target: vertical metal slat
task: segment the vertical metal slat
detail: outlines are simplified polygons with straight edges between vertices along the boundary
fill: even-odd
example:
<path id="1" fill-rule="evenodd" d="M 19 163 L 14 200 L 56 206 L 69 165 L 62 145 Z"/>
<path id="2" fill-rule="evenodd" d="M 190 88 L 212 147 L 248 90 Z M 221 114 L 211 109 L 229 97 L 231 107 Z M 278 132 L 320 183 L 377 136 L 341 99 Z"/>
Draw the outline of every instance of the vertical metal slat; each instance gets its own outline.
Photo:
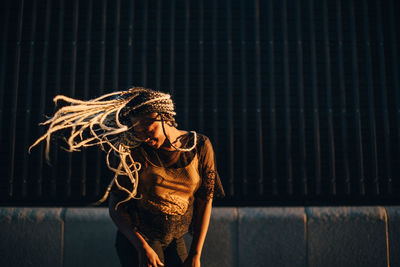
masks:
<path id="1" fill-rule="evenodd" d="M 375 111 L 374 90 L 374 86 L 372 68 L 371 48 L 369 32 L 368 7 L 366 2 L 364 0 L 363 5 L 363 24 L 365 48 L 366 68 L 367 80 L 368 106 L 369 131 L 371 146 L 370 144 L 371 169 L 371 173 L 374 185 L 374 193 L 378 195 L 380 191 L 379 186 L 379 177 L 378 164 L 377 153 L 376 132 Z"/>
<path id="2" fill-rule="evenodd" d="M 190 23 L 190 1 L 185 1 L 185 17 L 184 40 L 184 76 L 183 101 L 184 109 L 183 124 L 186 129 L 190 126 L 188 125 L 189 121 L 189 105 L 190 107 L 189 98 L 190 100 L 189 94 L 190 90 L 189 86 L 190 76 L 190 68 L 189 59 L 190 55 L 189 50 L 189 45 Z"/>
<path id="3" fill-rule="evenodd" d="M 268 1 L 268 40 L 269 44 L 268 51 L 269 77 L 269 95 L 270 117 L 270 132 L 271 140 L 270 145 L 271 161 L 272 193 L 276 197 L 279 193 L 278 186 L 277 163 L 277 138 L 276 115 L 275 77 L 274 54 L 275 53 L 274 44 L 274 18 L 273 1 Z"/>
<path id="4" fill-rule="evenodd" d="M 363 156 L 363 150 L 361 128 L 361 120 L 359 98 L 359 80 L 358 61 L 357 63 L 358 58 L 356 32 L 354 17 L 355 16 L 354 9 L 354 5 L 353 0 L 349 0 L 350 18 L 350 23 L 352 54 L 352 67 L 353 89 L 354 101 L 355 115 L 354 113 L 355 121 L 355 133 L 356 143 L 355 141 L 356 149 L 357 164 L 359 179 L 359 192 L 361 195 L 365 195 L 365 180 Z"/>
<path id="5" fill-rule="evenodd" d="M 136 1 L 133 0 L 129 1 L 129 12 L 128 19 L 129 23 L 128 36 L 128 52 L 127 59 L 128 57 L 127 72 L 127 82 L 129 88 L 133 85 L 133 52 L 134 43 L 133 39 L 134 29 L 135 24 L 134 23 L 135 15 L 134 17 L 135 7 L 135 2 Z"/>
<path id="6" fill-rule="evenodd" d="M 241 47 L 241 111 L 241 133 L 242 137 L 241 144 L 241 152 L 242 150 L 241 159 L 241 165 L 242 174 L 241 172 L 242 180 L 242 192 L 245 197 L 248 193 L 248 161 L 247 138 L 248 140 L 247 129 L 248 125 L 247 118 L 248 111 L 247 104 L 247 68 L 246 61 L 247 57 L 246 48 L 246 29 L 245 24 L 246 20 L 245 15 L 246 14 L 245 5 L 246 0 L 241 0 L 241 12 L 240 14 L 241 18 L 240 25 Z"/>
<path id="7" fill-rule="evenodd" d="M 99 73 L 100 71 L 99 79 L 100 77 L 99 84 L 99 90 L 98 94 L 101 95 L 104 93 L 105 81 L 104 77 L 105 75 L 106 52 L 106 45 L 107 25 L 107 0 L 103 0 L 102 13 L 101 29 L 100 44 L 100 54 Z"/>
<path id="8" fill-rule="evenodd" d="M 261 101 L 262 97 L 261 90 L 261 69 L 260 62 L 261 58 L 260 39 L 260 5 L 259 0 L 255 0 L 255 66 L 256 64 L 255 78 L 256 86 L 255 84 L 256 96 L 256 129 L 257 151 L 257 165 L 258 173 L 257 177 L 258 193 L 259 195 L 263 195 L 264 191 L 264 175 L 263 156 L 262 123 L 262 108 Z"/>
<path id="9" fill-rule="evenodd" d="M 114 55 L 113 60 L 113 68 L 112 72 L 113 82 L 113 90 L 118 90 L 119 84 L 119 48 L 120 28 L 120 4 L 121 4 L 120 0 L 116 0 L 115 3 L 116 7 L 115 8 L 115 19 L 114 23 L 115 27 L 114 32 L 114 38 L 113 43 L 114 47 L 113 52 Z"/>
<path id="10" fill-rule="evenodd" d="M 348 144 L 347 125 L 347 119 L 346 96 L 345 80 L 344 71 L 344 64 L 343 47 L 342 24 L 342 9 L 341 2 L 337 0 L 336 4 L 337 14 L 337 23 L 338 55 L 338 75 L 339 79 L 340 99 L 340 109 L 341 131 L 341 135 L 342 141 L 341 143 L 343 151 L 342 158 L 343 156 L 343 162 L 345 189 L 345 194 L 349 195 L 351 192 L 351 183 L 350 178 L 349 159 Z"/>
<path id="11" fill-rule="evenodd" d="M 9 1 L 5 1 L 5 5 L 4 10 L 5 15 L 3 17 L 3 24 L 4 26 L 2 30 L 3 37 L 2 38 L 1 62 L 0 69 L 0 127 L 2 127 L 3 117 L 4 102 L 5 86 L 5 79 L 7 56 L 8 39 L 9 23 L 10 5 Z M 2 140 L 3 132 L 4 131 L 0 131 L 0 141 Z"/>
<path id="12" fill-rule="evenodd" d="M 157 2 L 157 24 L 156 43 L 156 86 L 157 90 L 161 90 L 161 39 L 162 23 L 161 25 L 162 17 L 161 19 L 162 13 L 161 14 L 162 6 L 162 2 L 163 1 L 159 0 Z"/>
<path id="13" fill-rule="evenodd" d="M 321 160 L 320 135 L 319 112 L 318 94 L 317 73 L 316 50 L 314 15 L 314 11 L 313 0 L 309 0 L 309 16 L 310 38 L 311 60 L 311 65 L 312 97 L 312 102 L 313 136 L 313 147 L 314 151 L 313 152 L 315 161 L 314 163 L 315 191 L 316 195 L 320 195 L 322 186 L 321 175 Z"/>
<path id="14" fill-rule="evenodd" d="M 79 0 L 75 0 L 73 4 L 73 8 L 72 21 L 73 25 L 72 28 L 72 40 L 71 44 L 72 52 L 72 60 L 70 68 L 71 77 L 70 80 L 70 85 L 69 96 L 74 98 L 76 89 L 76 74 L 77 52 L 77 37 L 78 31 L 79 9 Z M 72 175 L 73 166 L 72 165 L 72 153 L 68 153 L 67 160 L 67 165 L 68 167 L 66 181 L 66 194 L 67 198 L 71 197 Z"/>
<path id="15" fill-rule="evenodd" d="M 213 24 L 212 33 L 212 105 L 213 111 L 212 118 L 213 124 L 212 122 L 213 143 L 218 143 L 218 92 L 218 59 L 217 61 L 218 55 L 217 37 L 218 19 L 218 1 L 213 1 L 212 12 L 212 26 Z M 218 147 L 215 147 L 215 153 L 218 154 Z"/>
<path id="16" fill-rule="evenodd" d="M 28 161 L 28 155 L 26 152 L 29 146 L 30 132 L 31 113 L 32 103 L 33 77 L 35 56 L 36 36 L 37 10 L 37 1 L 35 0 L 32 3 L 32 8 L 31 13 L 32 15 L 31 22 L 30 42 L 29 55 L 27 77 L 27 81 L 25 99 L 25 107 L 24 136 L 23 140 L 24 144 L 23 148 L 23 156 L 22 177 L 21 194 L 23 199 L 27 197 L 28 171 L 29 166 Z"/>
<path id="17" fill-rule="evenodd" d="M 326 86 L 328 122 L 328 140 L 329 162 L 330 188 L 330 193 L 335 196 L 337 192 L 336 183 L 336 166 L 335 143 L 334 134 L 333 117 L 332 94 L 331 66 L 330 52 L 329 29 L 329 22 L 328 13 L 327 0 L 323 0 L 323 28 L 325 55 L 325 64 L 326 82 Z"/>
<path id="18" fill-rule="evenodd" d="M 41 80 L 41 99 L 40 97 L 41 105 L 41 110 L 40 114 L 44 114 L 45 106 L 45 101 L 47 88 L 48 68 L 48 53 L 49 48 L 48 48 L 50 29 L 51 7 L 51 1 L 49 0 L 46 4 L 46 17 L 45 26 L 44 45 L 42 57 L 42 61 Z M 43 180 L 42 182 L 43 177 L 44 176 L 40 175 L 38 180 L 37 191 L 38 196 L 41 196 L 43 190 L 42 186 Z M 41 154 L 43 151 L 43 146 L 41 149 Z M 40 165 L 43 166 L 43 164 Z"/>
<path id="19" fill-rule="evenodd" d="M 148 1 L 144 1 L 144 7 L 143 12 L 144 16 L 143 21 L 143 27 L 142 46 L 142 86 L 145 87 L 147 86 L 147 81 L 148 77 L 147 70 L 148 72 L 147 59 L 147 45 L 148 25 Z"/>
<path id="20" fill-rule="evenodd" d="M 22 31 L 24 12 L 24 0 L 21 0 L 18 11 L 18 18 L 16 30 L 17 32 L 15 61 L 14 70 L 14 77 L 12 94 L 11 101 L 10 132 L 9 130 L 10 136 L 9 153 L 10 157 L 9 172 L 9 181 L 8 194 L 11 199 L 14 195 L 15 165 L 15 157 L 16 135 L 16 120 L 18 100 L 19 84 L 20 67 L 21 55 L 21 47 Z"/>
<path id="21" fill-rule="evenodd" d="M 203 0 L 198 0 L 199 6 L 199 54 L 198 61 L 199 59 L 198 69 L 199 67 L 198 74 L 198 85 L 199 97 L 198 95 L 199 110 L 198 125 L 199 131 L 203 132 L 204 128 L 204 4 Z"/>
<path id="22" fill-rule="evenodd" d="M 107 19 L 107 0 L 103 0 L 102 13 L 101 28 L 100 47 L 99 78 L 99 85 L 98 94 L 101 95 L 104 93 L 104 80 L 105 68 L 106 46 L 106 41 Z M 103 162 L 102 154 L 99 149 L 96 153 L 96 181 L 95 190 L 96 196 L 100 196 L 101 184 L 101 178 Z"/>
<path id="23" fill-rule="evenodd" d="M 61 89 L 61 85 L 62 65 L 62 61 L 64 38 L 64 30 L 63 32 L 64 26 L 64 0 L 60 0 L 59 4 L 60 4 L 59 8 L 58 25 L 58 33 L 57 44 L 56 63 L 56 67 L 55 88 L 55 93 L 56 95 L 60 94 Z"/>
<path id="24" fill-rule="evenodd" d="M 169 79 L 169 86 L 170 94 L 174 96 L 175 80 L 175 0 L 171 0 L 171 6 L 170 27 L 170 61 L 169 68 L 170 72 Z"/>
<path id="25" fill-rule="evenodd" d="M 304 90 L 303 63 L 303 53 L 302 30 L 302 21 L 301 6 L 299 1 L 297 1 L 295 6 L 296 10 L 296 30 L 297 52 L 297 72 L 298 80 L 297 78 L 298 90 L 298 101 L 299 109 L 298 116 L 299 124 L 298 135 L 300 159 L 299 166 L 300 164 L 300 170 L 299 175 L 302 182 L 302 194 L 307 196 L 308 192 L 308 184 L 306 168 L 306 153 L 305 130 L 304 103 Z"/>
<path id="26" fill-rule="evenodd" d="M 393 1 L 389 1 L 389 6 L 390 12 L 389 10 L 390 21 L 391 43 L 392 60 L 393 76 L 393 81 L 395 101 L 395 108 L 396 120 L 395 124 L 397 129 L 397 141 L 400 146 L 400 79 L 399 77 L 400 73 L 398 59 L 398 53 L 397 34 L 395 24 L 394 14 Z M 391 182 L 391 177 L 389 177 L 388 184 L 388 193 L 391 194 L 393 193 L 393 186 Z M 398 157 L 400 149 L 397 149 L 398 152 L 394 154 Z M 392 156 L 393 157 L 393 153 Z"/>
<path id="27" fill-rule="evenodd" d="M 55 77 L 55 95 L 59 94 L 61 90 L 62 63 L 63 47 L 63 36 L 64 30 L 63 32 L 64 24 L 64 0 L 60 0 L 59 3 L 58 29 L 57 48 L 56 56 Z M 57 168 L 58 164 L 58 149 L 53 149 L 52 161 L 54 166 L 51 170 L 51 195 L 54 199 L 57 195 L 57 184 L 58 176 L 57 172 L 58 172 Z M 57 142 L 56 140 L 54 147 L 57 147 Z M 41 168 L 43 164 L 39 164 L 39 168 Z"/>
<path id="28" fill-rule="evenodd" d="M 92 21 L 92 9 L 93 5 L 92 0 L 87 1 L 88 7 L 87 15 L 86 36 L 86 40 L 84 70 L 84 88 L 83 86 L 84 94 L 84 98 L 85 100 L 89 98 L 90 71 L 91 53 L 91 43 Z M 81 196 L 84 197 L 87 195 L 87 157 L 86 150 L 82 150 L 82 167 L 81 174 L 82 178 L 81 179 Z"/>
<path id="29" fill-rule="evenodd" d="M 79 0 L 74 0 L 73 8 L 72 21 L 73 25 L 72 26 L 72 41 L 71 45 L 72 53 L 71 57 L 72 59 L 72 63 L 70 67 L 71 78 L 70 82 L 70 86 L 69 95 L 74 98 L 76 91 L 76 76 L 77 54 L 77 50 L 78 34 L 79 12 Z"/>
<path id="30" fill-rule="evenodd" d="M 285 112 L 284 117 L 285 133 L 285 158 L 286 162 L 287 186 L 287 193 L 292 196 L 293 193 L 293 181 L 292 150 L 292 129 L 291 124 L 290 91 L 290 82 L 289 65 L 288 42 L 287 9 L 287 5 L 286 0 L 282 0 L 282 14 L 283 48 L 283 83 Z"/>
<path id="31" fill-rule="evenodd" d="M 235 195 L 234 180 L 234 137 L 233 114 L 233 98 L 232 94 L 233 90 L 232 75 L 232 66 L 233 62 L 232 57 L 232 19 L 231 0 L 227 0 L 227 6 L 226 10 L 227 14 L 226 20 L 227 18 L 227 48 L 228 52 L 227 76 L 227 86 L 226 90 L 227 102 L 227 131 L 227 145 L 229 158 L 228 159 L 228 166 L 229 188 L 229 192 L 231 196 Z"/>
<path id="32" fill-rule="evenodd" d="M 377 16 L 376 17 L 378 44 L 379 69 L 380 85 L 379 92 L 381 92 L 382 114 L 383 127 L 384 139 L 384 158 L 386 173 L 387 176 L 385 180 L 386 184 L 386 192 L 390 192 L 390 188 L 392 187 L 392 170 L 390 156 L 390 135 L 389 116 L 387 94 L 388 89 L 387 86 L 385 60 L 384 41 L 382 29 L 382 19 L 381 6 L 380 1 L 376 1 L 376 7 L 375 11 Z"/>

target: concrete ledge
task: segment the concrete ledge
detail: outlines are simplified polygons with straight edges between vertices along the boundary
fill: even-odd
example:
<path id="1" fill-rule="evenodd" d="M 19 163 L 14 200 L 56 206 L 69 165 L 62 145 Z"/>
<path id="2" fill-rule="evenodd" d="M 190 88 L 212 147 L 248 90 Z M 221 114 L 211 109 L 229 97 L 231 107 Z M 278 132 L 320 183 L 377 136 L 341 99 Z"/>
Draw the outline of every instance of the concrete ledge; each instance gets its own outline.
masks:
<path id="1" fill-rule="evenodd" d="M 112 221 L 108 214 L 108 210 L 104 208 L 70 208 L 66 210 L 65 221 L 65 238 L 64 249 L 65 253 L 64 264 L 65 267 L 109 266 L 118 266 L 119 261 L 114 247 L 114 243 L 116 232 L 116 227 Z"/>
<path id="2" fill-rule="evenodd" d="M 370 266 L 400 266 L 400 206 L 384 207 L 373 207 L 263 207 L 255 208 L 251 207 L 229 208 L 218 207 L 213 209 L 210 226 L 202 256 L 202 266 L 234 267 L 249 266 L 308 266 L 313 267 L 344 266 L 359 267 Z M 0 266 L 48 266 L 52 267 L 65 266 L 120 266 L 114 246 L 116 228 L 109 217 L 107 208 L 24 208 L 2 207 L 0 211 Z M 186 240 L 190 242 L 189 235 Z"/>
<path id="3" fill-rule="evenodd" d="M 333 266 L 349 267 L 362 266 L 387 267 L 386 227 L 385 218 L 385 210 L 381 207 L 332 207 L 328 208 L 307 208 L 308 225 L 307 226 L 308 230 L 309 266 L 322 266 L 326 267 Z"/>
<path id="4" fill-rule="evenodd" d="M 389 249 L 390 261 L 390 266 L 400 266 L 400 208 L 398 207 L 386 207 L 387 225 L 387 232 Z"/>
<path id="5" fill-rule="evenodd" d="M 305 228 L 305 217 L 304 208 L 239 208 L 239 238 L 238 242 L 239 260 L 239 266 L 276 266 L 285 267 L 306 266 L 306 251 Z"/>
<path id="6" fill-rule="evenodd" d="M 238 261 L 238 212 L 238 208 L 214 208 L 213 211 L 207 236 L 204 246 L 201 260 L 203 265 L 204 266 L 215 267 L 226 266 L 237 267 Z"/>
<path id="7" fill-rule="evenodd" d="M 13 266 L 23 267 L 28 266 L 36 267 L 37 266 L 50 266 L 59 267 L 63 266 L 64 221 L 63 221 L 61 208 L 54 208 L 50 209 L 44 208 L 0 208 L 0 266 L 4 267 Z"/>

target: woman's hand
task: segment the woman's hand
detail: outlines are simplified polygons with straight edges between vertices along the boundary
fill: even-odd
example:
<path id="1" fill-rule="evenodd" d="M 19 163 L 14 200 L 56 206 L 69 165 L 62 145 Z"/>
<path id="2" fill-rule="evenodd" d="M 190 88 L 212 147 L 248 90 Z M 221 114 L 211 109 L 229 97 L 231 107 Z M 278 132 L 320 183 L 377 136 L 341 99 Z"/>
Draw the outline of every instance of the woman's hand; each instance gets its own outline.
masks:
<path id="1" fill-rule="evenodd" d="M 158 256 L 154 250 L 147 244 L 146 245 L 145 244 L 141 250 L 140 248 L 139 255 L 139 267 L 153 267 L 164 266 L 164 265 L 160 260 Z"/>
<path id="2" fill-rule="evenodd" d="M 193 255 L 195 256 L 189 255 L 183 264 L 183 267 L 199 267 L 201 266 L 200 261 L 200 255 Z"/>

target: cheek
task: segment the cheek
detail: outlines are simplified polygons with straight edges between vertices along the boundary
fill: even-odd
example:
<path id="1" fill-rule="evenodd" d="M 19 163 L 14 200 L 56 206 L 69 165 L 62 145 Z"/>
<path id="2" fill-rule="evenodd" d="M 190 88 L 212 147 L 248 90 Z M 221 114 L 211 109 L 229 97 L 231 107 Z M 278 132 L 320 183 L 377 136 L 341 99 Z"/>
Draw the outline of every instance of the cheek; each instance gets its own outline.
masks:
<path id="1" fill-rule="evenodd" d="M 161 140 L 164 138 L 164 134 L 161 125 L 160 127 L 156 126 L 149 129 L 149 137 L 151 138 L 155 138 Z"/>
<path id="2" fill-rule="evenodd" d="M 163 140 L 165 138 L 164 134 L 161 128 L 158 128 L 155 132 L 154 134 L 156 139 Z"/>

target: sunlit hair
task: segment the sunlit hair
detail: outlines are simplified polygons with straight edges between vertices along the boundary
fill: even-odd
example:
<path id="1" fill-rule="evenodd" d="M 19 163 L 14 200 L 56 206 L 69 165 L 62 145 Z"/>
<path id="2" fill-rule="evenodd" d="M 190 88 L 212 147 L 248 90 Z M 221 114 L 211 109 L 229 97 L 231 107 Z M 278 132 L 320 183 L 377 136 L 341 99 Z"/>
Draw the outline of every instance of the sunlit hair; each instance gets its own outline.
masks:
<path id="1" fill-rule="evenodd" d="M 53 117 L 40 124 L 49 126 L 46 133 L 39 138 L 30 146 L 29 151 L 42 141 L 46 141 L 46 159 L 49 160 L 49 154 L 51 137 L 57 132 L 63 131 L 62 133 L 66 140 L 69 152 L 78 151 L 83 147 L 98 146 L 107 153 L 106 160 L 106 164 L 115 174 L 104 195 L 95 205 L 100 204 L 106 200 L 113 185 L 115 183 L 118 189 L 127 193 L 127 198 L 117 203 L 115 209 L 121 204 L 137 197 L 138 173 L 141 167 L 140 163 L 134 161 L 131 155 L 131 150 L 139 146 L 143 140 L 138 139 L 134 134 L 129 118 L 142 114 L 157 113 L 162 115 L 163 120 L 171 122 L 172 126 L 176 126 L 174 106 L 173 102 L 169 94 L 140 87 L 134 87 L 125 91 L 113 92 L 91 100 L 84 101 L 75 99 L 62 95 L 58 95 L 53 99 L 56 104 L 61 100 L 70 105 L 62 107 L 56 111 Z M 119 184 L 117 178 L 121 175 L 128 176 L 133 186 L 131 191 Z M 110 156 L 113 152 L 119 159 L 118 167 L 113 167 L 110 163 Z M 188 151 L 188 149 L 173 147 L 178 150 Z M 66 128 L 70 131 L 65 134 Z"/>

